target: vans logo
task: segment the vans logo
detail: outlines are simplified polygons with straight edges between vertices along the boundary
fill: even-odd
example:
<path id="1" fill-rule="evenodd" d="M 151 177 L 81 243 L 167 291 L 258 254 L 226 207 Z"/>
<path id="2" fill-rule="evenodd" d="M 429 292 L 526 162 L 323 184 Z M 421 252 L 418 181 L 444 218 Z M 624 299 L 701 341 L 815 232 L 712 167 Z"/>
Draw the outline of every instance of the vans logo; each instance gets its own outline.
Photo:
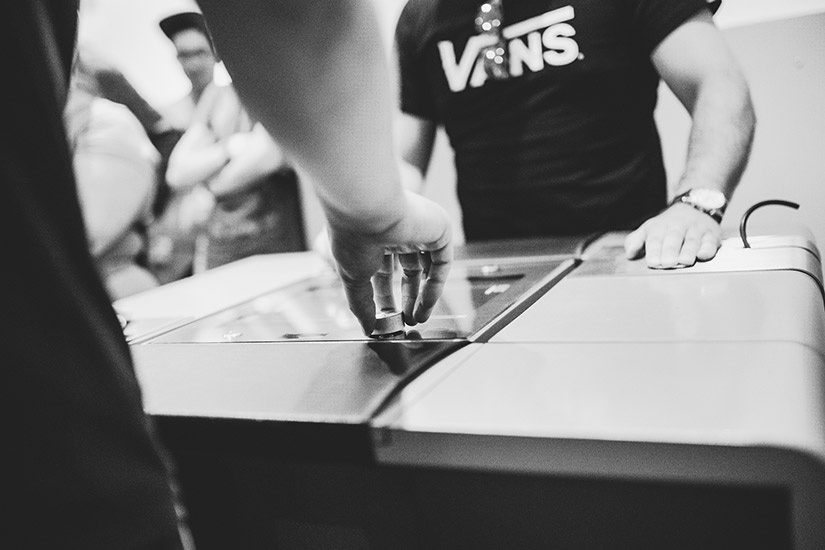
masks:
<path id="1" fill-rule="evenodd" d="M 574 10 L 572 6 L 559 8 L 503 28 L 502 35 L 507 43 L 509 59 L 509 70 L 511 77 L 518 77 L 524 74 L 525 68 L 532 72 L 542 71 L 546 66 L 562 66 L 571 64 L 580 57 L 578 43 L 572 38 L 576 32 L 573 26 L 566 22 L 574 20 Z M 445 76 L 452 92 L 464 91 L 468 85 L 472 88 L 478 88 L 486 82 L 487 76 L 479 55 L 483 48 L 495 44 L 496 37 L 486 34 L 469 37 L 460 59 L 456 59 L 456 47 L 451 41 L 442 41 L 437 44 Z"/>

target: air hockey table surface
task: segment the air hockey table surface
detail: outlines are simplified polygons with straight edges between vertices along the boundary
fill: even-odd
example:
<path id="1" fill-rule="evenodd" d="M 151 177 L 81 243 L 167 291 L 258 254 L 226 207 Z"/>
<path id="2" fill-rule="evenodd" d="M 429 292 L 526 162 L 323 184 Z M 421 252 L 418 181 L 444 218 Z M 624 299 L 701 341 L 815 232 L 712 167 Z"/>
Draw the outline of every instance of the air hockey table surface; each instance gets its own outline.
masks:
<path id="1" fill-rule="evenodd" d="M 193 485 L 215 479 L 214 457 L 233 453 L 279 464 L 346 464 L 421 477 L 437 472 L 460 472 L 486 479 L 458 489 L 483 487 L 492 496 L 489 479 L 589 480 L 595 483 L 649 483 L 656 487 L 732 488 L 751 492 L 727 508 L 749 509 L 742 502 L 765 504 L 734 519 L 716 510 L 728 533 L 743 532 L 781 548 L 820 549 L 825 538 L 825 309 L 820 253 L 808 235 L 768 235 L 750 238 L 750 249 L 730 235 L 714 260 L 679 270 L 652 270 L 624 258 L 621 233 L 596 236 L 473 244 L 460 249 L 442 300 L 430 321 L 389 339 L 371 339 L 360 334 L 331 268 L 311 253 L 254 257 L 117 302 L 115 309 L 129 321 L 124 331 L 131 345 L 147 411 L 156 418 L 166 441 Z M 494 547 L 498 531 L 487 533 L 461 514 L 452 518 L 455 540 L 444 534 L 432 547 L 450 547 L 469 532 L 482 533 L 473 547 Z M 554 541 L 561 548 L 564 541 L 537 531 L 531 541 Z M 685 506 L 724 502 L 718 493 Z M 631 521 L 616 510 L 610 511 L 611 522 Z M 535 502 L 521 512 L 530 518 Z"/>

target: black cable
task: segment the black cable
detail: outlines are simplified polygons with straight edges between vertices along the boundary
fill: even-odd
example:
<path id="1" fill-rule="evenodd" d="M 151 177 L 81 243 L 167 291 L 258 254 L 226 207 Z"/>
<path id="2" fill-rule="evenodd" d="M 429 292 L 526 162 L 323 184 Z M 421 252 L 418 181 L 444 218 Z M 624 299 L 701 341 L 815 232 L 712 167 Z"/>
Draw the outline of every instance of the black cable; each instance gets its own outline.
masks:
<path id="1" fill-rule="evenodd" d="M 746 210 L 740 221 L 739 230 L 740 236 L 743 242 L 744 248 L 750 248 L 750 245 L 747 239 L 746 224 L 751 214 L 757 209 L 767 205 L 778 205 L 798 209 L 800 205 L 796 203 L 788 201 L 776 199 L 771 200 L 767 200 L 756 203 Z"/>

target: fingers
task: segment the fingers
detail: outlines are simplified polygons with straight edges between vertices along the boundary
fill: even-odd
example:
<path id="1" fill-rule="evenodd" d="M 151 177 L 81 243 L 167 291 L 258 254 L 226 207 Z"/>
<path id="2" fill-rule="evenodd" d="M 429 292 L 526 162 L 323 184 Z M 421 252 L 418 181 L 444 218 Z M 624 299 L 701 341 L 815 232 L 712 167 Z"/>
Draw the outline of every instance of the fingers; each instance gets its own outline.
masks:
<path id="1" fill-rule="evenodd" d="M 393 278 L 395 259 L 392 254 L 385 254 L 379 269 L 372 277 L 372 285 L 374 293 L 374 297 L 377 308 L 382 311 L 396 311 L 395 301 L 393 293 Z"/>
<path id="2" fill-rule="evenodd" d="M 453 258 L 453 249 L 449 219 L 443 209 L 431 201 L 418 195 L 408 193 L 409 214 L 408 223 L 397 227 L 399 233 L 393 243 L 402 269 L 401 287 L 403 316 L 405 323 L 411 326 L 428 320 L 443 290 Z"/>
<path id="3" fill-rule="evenodd" d="M 427 254 L 429 266 L 427 270 L 427 275 L 420 293 L 413 316 L 416 322 L 424 322 L 429 318 L 437 302 L 441 295 L 451 267 L 453 256 L 453 250 L 451 246 L 447 246 L 442 248 L 432 251 Z"/>
<path id="4" fill-rule="evenodd" d="M 715 257 L 721 245 L 721 237 L 717 234 L 710 233 L 702 236 L 697 254 L 697 260 L 702 261 L 707 261 Z"/>
<path id="5" fill-rule="evenodd" d="M 403 271 L 402 280 L 402 309 L 405 323 L 411 326 L 428 320 L 442 293 L 451 267 L 453 250 L 450 245 L 433 251 L 400 254 L 399 259 Z"/>
<path id="6" fill-rule="evenodd" d="M 434 251 L 403 253 L 397 256 L 402 269 L 401 287 L 402 301 L 402 313 L 405 324 L 412 326 L 428 320 L 441 295 L 449 273 L 453 251 L 450 245 Z M 370 334 L 374 328 L 374 318 L 376 311 L 396 311 L 393 288 L 395 260 L 395 254 L 385 254 L 380 267 L 370 279 L 370 284 L 364 284 L 363 280 L 350 279 L 342 274 L 342 279 L 350 308 L 359 320 L 365 334 Z"/>
<path id="7" fill-rule="evenodd" d="M 721 244 L 721 238 L 716 225 L 708 227 L 695 226 L 670 228 L 664 235 L 662 239 L 661 251 L 658 260 L 654 257 L 648 258 L 648 266 L 668 269 L 672 268 L 693 266 L 698 261 L 707 261 L 714 258 Z"/>
<path id="8" fill-rule="evenodd" d="M 402 220 L 381 234 L 364 234 L 347 228 L 330 225 L 329 241 L 351 310 L 357 317 L 365 334 L 370 335 L 375 326 L 375 309 L 396 311 L 393 289 L 393 275 L 396 254 L 402 269 L 401 290 L 403 319 L 407 324 L 412 325 L 428 320 L 442 292 L 452 261 L 453 249 L 449 219 L 444 209 L 429 200 L 416 195 L 408 195 L 408 208 Z"/>
<path id="9" fill-rule="evenodd" d="M 639 228 L 632 232 L 626 237 L 624 245 L 626 258 L 630 260 L 634 260 L 640 258 L 645 252 L 646 230 L 646 224 L 644 224 Z"/>
<path id="10" fill-rule="evenodd" d="M 679 257 L 685 237 L 685 228 L 672 228 L 665 231 L 661 239 L 661 245 L 659 249 L 658 261 L 656 257 L 648 257 L 648 266 L 658 266 L 662 268 L 668 269 L 677 267 Z M 695 257 L 693 258 L 688 265 L 695 263 Z"/>
<path id="11" fill-rule="evenodd" d="M 382 280 L 374 281 L 373 276 L 382 271 L 391 271 L 391 256 L 389 265 L 384 253 L 379 247 L 371 246 L 357 240 L 350 233 L 330 231 L 329 236 L 330 249 L 335 260 L 337 272 L 342 282 L 347 301 L 350 309 L 357 319 L 365 335 L 370 335 L 375 327 L 376 301 L 374 297 L 374 284 L 380 289 L 386 288 L 387 282 Z M 392 296 L 391 289 L 377 291 L 385 296 L 384 301 L 387 295 Z M 391 288 L 391 275 L 389 283 Z"/>
<path id="12" fill-rule="evenodd" d="M 660 260 L 661 258 L 662 244 L 663 234 L 657 231 L 647 233 L 644 246 L 645 254 L 645 259 L 648 267 L 656 268 L 661 266 Z"/>
<path id="13" fill-rule="evenodd" d="M 695 264 L 701 244 L 703 240 L 703 235 L 696 227 L 692 227 L 687 230 L 680 248 L 677 253 L 676 264 L 686 266 L 691 266 Z"/>
<path id="14" fill-rule="evenodd" d="M 365 335 L 370 335 L 373 331 L 375 327 L 375 319 L 376 309 L 373 297 L 373 286 L 369 278 L 350 279 L 341 273 L 341 278 L 350 310 L 354 314 L 362 328 Z"/>
<path id="15" fill-rule="evenodd" d="M 655 229 L 649 232 L 645 244 L 645 253 L 647 266 L 656 269 L 671 269 L 693 265 L 696 260 L 696 250 L 698 250 L 698 242 L 695 236 L 686 236 L 684 228 L 678 227 Z"/>
<path id="16" fill-rule="evenodd" d="M 721 243 L 721 231 L 717 222 L 705 214 L 685 205 L 675 205 L 656 216 L 646 221 L 637 230 L 630 233 L 625 240 L 625 251 L 627 259 L 635 259 L 644 255 L 648 267 L 656 269 L 668 269 L 691 266 L 698 261 L 707 261 L 715 256 Z"/>
<path id="17" fill-rule="evenodd" d="M 425 255 L 418 252 L 411 253 L 399 254 L 398 258 L 402 269 L 401 289 L 403 318 L 405 323 L 412 326 L 417 323 L 414 317 L 414 310 L 420 289 L 422 275 L 424 272 L 423 260 Z"/>

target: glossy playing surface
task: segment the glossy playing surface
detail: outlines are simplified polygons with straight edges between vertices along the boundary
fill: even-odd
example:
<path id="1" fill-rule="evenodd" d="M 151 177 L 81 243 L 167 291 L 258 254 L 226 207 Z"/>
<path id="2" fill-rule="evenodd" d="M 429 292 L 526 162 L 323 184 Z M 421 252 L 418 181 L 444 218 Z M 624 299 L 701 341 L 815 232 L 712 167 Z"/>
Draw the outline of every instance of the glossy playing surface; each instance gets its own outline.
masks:
<path id="1" fill-rule="evenodd" d="M 265 342 L 299 340 L 366 340 L 355 319 L 349 311 L 340 282 L 333 274 L 309 278 L 292 285 L 262 295 L 188 324 L 153 339 L 150 343 Z M 413 340 L 428 339 L 467 339 L 496 319 L 509 308 L 525 297 L 551 284 L 561 275 L 565 260 L 549 259 L 541 262 L 456 266 L 451 272 L 442 298 L 427 323 L 408 328 L 397 338 Z"/>

